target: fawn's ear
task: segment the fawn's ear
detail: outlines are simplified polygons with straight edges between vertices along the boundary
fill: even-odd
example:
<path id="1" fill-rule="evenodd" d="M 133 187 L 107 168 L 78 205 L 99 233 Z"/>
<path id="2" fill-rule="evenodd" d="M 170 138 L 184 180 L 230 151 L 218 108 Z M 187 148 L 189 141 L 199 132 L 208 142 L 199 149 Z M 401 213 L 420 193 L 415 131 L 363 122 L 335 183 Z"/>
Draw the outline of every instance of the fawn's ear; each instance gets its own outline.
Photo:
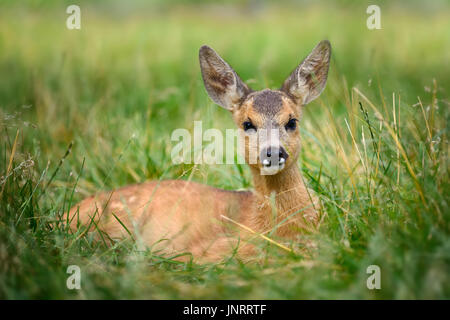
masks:
<path id="1" fill-rule="evenodd" d="M 328 74 L 329 64 L 331 53 L 331 46 L 328 40 L 322 40 L 291 74 L 285 81 L 282 86 L 281 90 L 293 97 L 299 105 L 305 105 L 319 96 L 325 87 Z"/>
<path id="2" fill-rule="evenodd" d="M 239 77 L 233 69 L 211 48 L 205 45 L 199 49 L 199 58 L 202 75 L 205 87 L 211 99 L 217 104 L 229 110 L 233 110 L 251 90 Z"/>

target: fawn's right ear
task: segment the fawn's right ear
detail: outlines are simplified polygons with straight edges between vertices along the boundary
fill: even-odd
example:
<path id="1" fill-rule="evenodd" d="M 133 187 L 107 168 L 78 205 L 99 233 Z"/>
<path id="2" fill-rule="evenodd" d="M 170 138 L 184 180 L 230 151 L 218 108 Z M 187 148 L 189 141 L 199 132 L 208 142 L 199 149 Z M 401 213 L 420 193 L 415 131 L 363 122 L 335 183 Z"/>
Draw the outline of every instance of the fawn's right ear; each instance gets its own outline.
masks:
<path id="1" fill-rule="evenodd" d="M 228 110 L 233 110 L 251 90 L 239 77 L 233 69 L 211 48 L 205 45 L 199 49 L 199 58 L 202 75 L 205 87 L 211 99 L 217 104 Z"/>

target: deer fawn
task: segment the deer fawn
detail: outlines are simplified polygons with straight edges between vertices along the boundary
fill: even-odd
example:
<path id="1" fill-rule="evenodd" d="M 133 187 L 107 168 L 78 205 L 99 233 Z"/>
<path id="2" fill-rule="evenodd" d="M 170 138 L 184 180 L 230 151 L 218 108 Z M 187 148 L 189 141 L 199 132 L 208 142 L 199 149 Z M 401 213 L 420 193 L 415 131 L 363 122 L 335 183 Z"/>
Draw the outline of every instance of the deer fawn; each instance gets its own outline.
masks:
<path id="1" fill-rule="evenodd" d="M 300 148 L 300 140 L 298 124 L 302 111 L 302 107 L 318 97 L 325 87 L 329 66 L 331 47 L 329 41 L 321 41 L 290 75 L 279 90 L 253 91 L 242 81 L 234 70 L 209 46 L 201 46 L 199 53 L 200 66 L 205 87 L 211 99 L 217 104 L 230 111 L 237 126 L 243 129 L 245 141 L 245 158 L 253 174 L 254 191 L 227 191 L 196 183 L 180 180 L 154 181 L 123 187 L 112 192 L 103 192 L 85 199 L 71 209 L 67 218 L 73 231 L 84 224 L 88 231 L 100 230 L 112 239 L 121 239 L 131 234 L 147 246 L 151 246 L 160 241 L 158 245 L 164 247 L 164 253 L 191 252 L 197 259 L 208 261 L 218 261 L 233 251 L 241 258 L 248 259 L 255 255 L 256 247 L 246 240 L 255 236 L 250 230 L 258 234 L 264 234 L 276 227 L 274 235 L 293 242 L 303 231 L 314 230 L 318 220 L 318 213 L 312 196 L 305 186 L 297 164 Z M 267 130 L 278 132 L 276 140 L 266 135 Z M 248 154 L 257 155 L 257 162 L 249 163 Z M 253 135 L 258 137 L 258 143 L 251 143 L 249 138 Z M 233 229 L 229 220 L 241 226 Z"/>

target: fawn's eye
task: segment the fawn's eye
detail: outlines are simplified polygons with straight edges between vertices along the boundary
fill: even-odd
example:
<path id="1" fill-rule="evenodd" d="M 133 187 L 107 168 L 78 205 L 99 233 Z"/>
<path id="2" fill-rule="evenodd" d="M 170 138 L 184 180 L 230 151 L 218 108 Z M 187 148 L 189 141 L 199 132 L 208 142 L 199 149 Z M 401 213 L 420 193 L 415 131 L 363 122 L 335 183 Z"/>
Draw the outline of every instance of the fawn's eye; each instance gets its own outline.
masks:
<path id="1" fill-rule="evenodd" d="M 247 131 L 253 129 L 256 131 L 256 127 L 253 125 L 251 121 L 246 121 L 243 123 L 243 127 L 244 131 Z"/>
<path id="2" fill-rule="evenodd" d="M 289 120 L 285 126 L 285 128 L 287 131 L 290 130 L 294 131 L 296 129 L 296 125 L 297 119 L 293 118 Z"/>

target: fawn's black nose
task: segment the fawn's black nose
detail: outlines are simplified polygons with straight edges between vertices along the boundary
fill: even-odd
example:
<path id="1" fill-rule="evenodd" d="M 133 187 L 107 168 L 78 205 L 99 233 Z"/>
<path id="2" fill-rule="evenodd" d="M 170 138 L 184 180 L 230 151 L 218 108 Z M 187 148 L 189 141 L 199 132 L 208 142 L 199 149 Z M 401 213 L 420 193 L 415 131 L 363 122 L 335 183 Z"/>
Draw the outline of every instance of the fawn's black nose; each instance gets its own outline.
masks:
<path id="1" fill-rule="evenodd" d="M 263 149 L 260 156 L 261 162 L 265 167 L 278 166 L 284 165 L 288 157 L 287 153 L 283 147 L 269 147 L 264 149 Z"/>

